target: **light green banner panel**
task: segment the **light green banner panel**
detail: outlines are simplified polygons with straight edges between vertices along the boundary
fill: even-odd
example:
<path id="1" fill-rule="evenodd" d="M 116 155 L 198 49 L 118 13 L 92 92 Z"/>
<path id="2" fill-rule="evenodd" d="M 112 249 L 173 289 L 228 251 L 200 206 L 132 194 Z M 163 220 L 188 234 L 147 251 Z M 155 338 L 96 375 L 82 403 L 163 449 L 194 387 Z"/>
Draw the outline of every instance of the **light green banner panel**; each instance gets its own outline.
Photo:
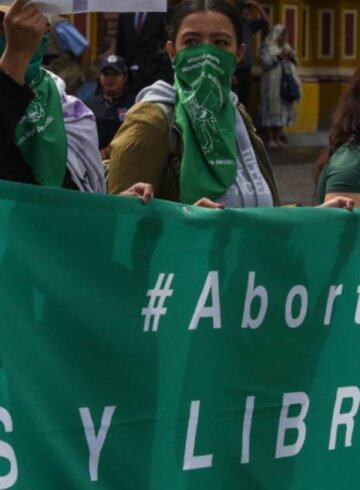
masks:
<path id="1" fill-rule="evenodd" d="M 360 456 L 360 424 L 358 412 L 360 401 L 360 270 L 359 213 L 325 209 L 206 210 L 156 201 L 145 206 L 137 199 L 90 195 L 1 183 L 0 197 L 0 489 L 39 490 L 332 490 L 357 488 Z"/>

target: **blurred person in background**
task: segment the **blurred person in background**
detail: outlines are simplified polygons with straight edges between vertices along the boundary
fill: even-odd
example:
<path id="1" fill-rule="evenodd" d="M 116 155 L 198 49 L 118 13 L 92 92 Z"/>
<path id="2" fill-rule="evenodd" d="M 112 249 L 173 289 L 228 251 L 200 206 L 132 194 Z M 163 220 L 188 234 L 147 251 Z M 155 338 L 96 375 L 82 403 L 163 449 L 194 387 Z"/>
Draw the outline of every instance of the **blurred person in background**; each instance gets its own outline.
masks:
<path id="1" fill-rule="evenodd" d="M 243 104 L 247 110 L 249 109 L 252 77 L 252 67 L 254 62 L 253 43 L 253 38 L 256 33 L 263 30 L 268 30 L 269 26 L 269 17 L 261 5 L 255 0 L 239 0 L 237 4 L 243 23 L 243 42 L 246 47 L 246 51 L 244 57 L 237 66 L 235 77 L 236 80 L 234 89 L 238 96 L 239 102 Z M 258 18 L 252 18 L 254 13 Z"/>
<path id="2" fill-rule="evenodd" d="M 129 90 L 135 95 L 143 88 L 151 84 L 160 79 L 164 80 L 168 82 L 172 81 L 172 73 L 170 60 L 168 58 L 165 49 L 166 36 L 165 25 L 166 13 L 142 12 L 135 13 L 121 13 L 118 18 L 117 39 L 116 54 L 124 58 L 127 64 L 129 75 Z"/>
<path id="3" fill-rule="evenodd" d="M 123 58 L 112 54 L 103 57 L 100 63 L 100 73 L 98 83 L 98 89 L 97 93 L 85 101 L 86 105 L 92 110 L 96 118 L 99 140 L 99 146 L 103 160 L 109 158 L 109 144 L 122 123 L 128 110 L 135 103 L 135 97 L 129 93 L 127 86 L 128 74 L 126 62 Z"/>
<path id="4" fill-rule="evenodd" d="M 266 143 L 269 148 L 281 148 L 287 145 L 283 139 L 282 131 L 284 127 L 292 125 L 296 119 L 296 114 L 294 102 L 300 98 L 301 83 L 297 71 L 298 60 L 296 54 L 287 41 L 287 32 L 285 26 L 278 24 L 273 27 L 263 43 L 260 52 L 260 57 L 262 66 L 260 111 L 261 123 L 266 132 Z M 290 76 L 292 83 L 291 87 L 293 88 L 295 93 L 290 97 L 284 93 L 283 87 L 284 76 Z"/>

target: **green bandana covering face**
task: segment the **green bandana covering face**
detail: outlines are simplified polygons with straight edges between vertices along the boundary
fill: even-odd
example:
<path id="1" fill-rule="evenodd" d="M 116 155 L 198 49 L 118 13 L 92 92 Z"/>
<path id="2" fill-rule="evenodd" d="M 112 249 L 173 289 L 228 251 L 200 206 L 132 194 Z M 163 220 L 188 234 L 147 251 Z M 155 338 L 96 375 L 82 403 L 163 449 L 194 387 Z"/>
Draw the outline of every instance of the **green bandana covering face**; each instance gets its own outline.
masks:
<path id="1" fill-rule="evenodd" d="M 31 60 L 25 76 L 27 82 L 35 93 L 35 97 L 30 103 L 25 114 L 17 126 L 15 131 L 14 140 L 24 159 L 31 169 L 35 180 L 42 185 L 57 187 L 63 186 L 67 162 L 67 140 L 60 97 L 55 82 L 45 70 L 41 69 L 42 55 L 49 37 L 45 35 L 41 44 Z M 5 50 L 6 44 L 5 37 L 0 35 L 0 57 Z"/>
<path id="2" fill-rule="evenodd" d="M 180 197 L 182 202 L 191 204 L 203 196 L 215 200 L 226 192 L 235 180 L 237 168 L 237 156 L 235 122 L 235 108 L 230 98 L 231 82 L 231 76 L 236 68 L 236 59 L 235 55 L 209 44 L 203 44 L 183 49 L 177 53 L 173 63 L 175 74 L 176 106 L 176 121 L 182 132 L 184 144 L 184 152 L 181 164 L 180 189 Z"/>

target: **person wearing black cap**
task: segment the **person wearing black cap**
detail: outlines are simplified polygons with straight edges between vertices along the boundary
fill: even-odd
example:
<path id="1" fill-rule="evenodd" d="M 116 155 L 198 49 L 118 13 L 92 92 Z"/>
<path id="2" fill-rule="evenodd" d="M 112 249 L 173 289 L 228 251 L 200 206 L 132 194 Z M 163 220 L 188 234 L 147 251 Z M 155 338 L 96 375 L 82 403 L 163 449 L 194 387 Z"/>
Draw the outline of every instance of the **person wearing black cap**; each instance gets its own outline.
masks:
<path id="1" fill-rule="evenodd" d="M 108 147 L 113 137 L 122 123 L 129 108 L 134 104 L 135 98 L 127 91 L 127 66 L 125 61 L 122 57 L 114 55 L 107 55 L 101 59 L 100 65 L 99 88 L 96 94 L 85 101 L 86 105 L 92 110 L 96 118 L 99 138 L 99 146 L 103 159 L 108 158 Z"/>

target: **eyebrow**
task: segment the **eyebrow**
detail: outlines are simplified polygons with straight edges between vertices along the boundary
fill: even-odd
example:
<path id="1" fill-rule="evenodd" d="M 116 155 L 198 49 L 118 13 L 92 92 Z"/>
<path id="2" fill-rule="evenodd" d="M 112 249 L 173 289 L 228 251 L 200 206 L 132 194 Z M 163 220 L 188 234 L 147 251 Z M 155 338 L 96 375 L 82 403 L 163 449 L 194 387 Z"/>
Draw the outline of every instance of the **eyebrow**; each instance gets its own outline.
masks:
<path id="1" fill-rule="evenodd" d="M 211 33 L 210 35 L 211 37 L 215 37 L 222 36 L 227 38 L 230 39 L 232 38 L 232 36 L 226 32 L 222 31 L 218 31 L 220 32 Z"/>
<path id="2" fill-rule="evenodd" d="M 188 35 L 192 35 L 196 36 L 200 35 L 198 31 L 193 31 L 189 30 L 187 31 L 186 31 L 182 33 L 182 37 L 184 37 Z"/>
<path id="3" fill-rule="evenodd" d="M 231 39 L 232 36 L 226 32 L 224 31 L 220 31 L 216 32 L 210 33 L 210 36 L 213 37 L 223 36 L 229 39 Z M 182 37 L 185 37 L 189 35 L 193 36 L 197 36 L 198 38 L 202 34 L 197 31 L 193 31 L 189 30 L 182 33 Z"/>

